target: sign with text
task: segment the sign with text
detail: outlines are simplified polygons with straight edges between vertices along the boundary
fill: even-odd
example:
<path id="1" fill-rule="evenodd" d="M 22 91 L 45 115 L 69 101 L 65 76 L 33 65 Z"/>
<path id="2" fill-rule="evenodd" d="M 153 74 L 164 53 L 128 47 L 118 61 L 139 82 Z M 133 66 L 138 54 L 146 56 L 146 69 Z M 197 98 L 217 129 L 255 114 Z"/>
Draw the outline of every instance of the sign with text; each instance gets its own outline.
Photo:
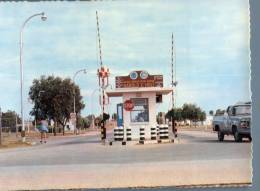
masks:
<path id="1" fill-rule="evenodd" d="M 163 87 L 163 75 L 150 75 L 145 71 L 133 71 L 127 76 L 118 76 L 115 78 L 116 84 L 116 88 L 123 88 L 140 87 Z"/>

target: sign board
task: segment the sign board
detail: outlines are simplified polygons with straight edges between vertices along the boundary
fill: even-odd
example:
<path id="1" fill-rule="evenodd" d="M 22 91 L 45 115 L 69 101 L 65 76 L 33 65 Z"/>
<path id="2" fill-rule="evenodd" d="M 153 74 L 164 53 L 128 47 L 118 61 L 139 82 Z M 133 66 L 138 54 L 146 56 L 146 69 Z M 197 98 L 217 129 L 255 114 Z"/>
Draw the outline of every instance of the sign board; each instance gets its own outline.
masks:
<path id="1" fill-rule="evenodd" d="M 71 121 L 75 122 L 76 120 L 76 113 L 70 113 L 70 117 Z"/>
<path id="2" fill-rule="evenodd" d="M 163 87 L 163 75 L 150 75 L 145 71 L 133 71 L 127 76 L 118 76 L 115 78 L 116 84 L 116 88 L 123 88 L 140 87 Z"/>
<path id="3" fill-rule="evenodd" d="M 130 100 L 126 100 L 124 103 L 124 109 L 127 111 L 131 111 L 134 107 L 134 103 Z"/>

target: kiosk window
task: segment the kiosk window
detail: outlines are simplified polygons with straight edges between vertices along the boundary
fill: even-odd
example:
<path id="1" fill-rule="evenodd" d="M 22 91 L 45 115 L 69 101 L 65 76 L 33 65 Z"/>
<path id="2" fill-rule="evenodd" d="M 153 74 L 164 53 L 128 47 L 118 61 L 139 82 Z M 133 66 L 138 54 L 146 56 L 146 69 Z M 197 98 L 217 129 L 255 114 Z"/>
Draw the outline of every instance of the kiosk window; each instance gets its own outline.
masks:
<path id="1" fill-rule="evenodd" d="M 131 116 L 131 122 L 149 122 L 149 121 L 148 98 L 134 98 L 130 100 L 134 103 L 134 107 L 130 114 Z"/>

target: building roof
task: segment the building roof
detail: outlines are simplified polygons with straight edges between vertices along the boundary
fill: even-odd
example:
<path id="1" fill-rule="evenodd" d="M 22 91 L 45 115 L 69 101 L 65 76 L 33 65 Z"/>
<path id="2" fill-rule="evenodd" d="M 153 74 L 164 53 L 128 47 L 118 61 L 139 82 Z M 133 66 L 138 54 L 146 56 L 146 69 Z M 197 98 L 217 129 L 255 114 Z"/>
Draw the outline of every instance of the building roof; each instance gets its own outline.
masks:
<path id="1" fill-rule="evenodd" d="M 166 95 L 172 92 L 173 90 L 173 88 L 157 87 L 142 87 L 138 88 L 117 88 L 113 90 L 107 90 L 106 93 L 108 97 L 120 97 L 124 94 L 122 93 L 140 93 L 151 92 L 155 92 L 157 96 L 158 95 L 163 94 L 161 95 Z"/>

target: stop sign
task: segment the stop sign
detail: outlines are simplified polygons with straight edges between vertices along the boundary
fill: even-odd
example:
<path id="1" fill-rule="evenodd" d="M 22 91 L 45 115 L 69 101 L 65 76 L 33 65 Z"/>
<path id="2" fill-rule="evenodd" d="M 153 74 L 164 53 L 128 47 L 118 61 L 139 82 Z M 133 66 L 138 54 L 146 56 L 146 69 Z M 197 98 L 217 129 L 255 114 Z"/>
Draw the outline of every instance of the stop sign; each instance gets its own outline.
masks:
<path id="1" fill-rule="evenodd" d="M 124 103 L 124 109 L 127 111 L 131 111 L 134 107 L 134 103 L 130 100 L 126 100 Z"/>

